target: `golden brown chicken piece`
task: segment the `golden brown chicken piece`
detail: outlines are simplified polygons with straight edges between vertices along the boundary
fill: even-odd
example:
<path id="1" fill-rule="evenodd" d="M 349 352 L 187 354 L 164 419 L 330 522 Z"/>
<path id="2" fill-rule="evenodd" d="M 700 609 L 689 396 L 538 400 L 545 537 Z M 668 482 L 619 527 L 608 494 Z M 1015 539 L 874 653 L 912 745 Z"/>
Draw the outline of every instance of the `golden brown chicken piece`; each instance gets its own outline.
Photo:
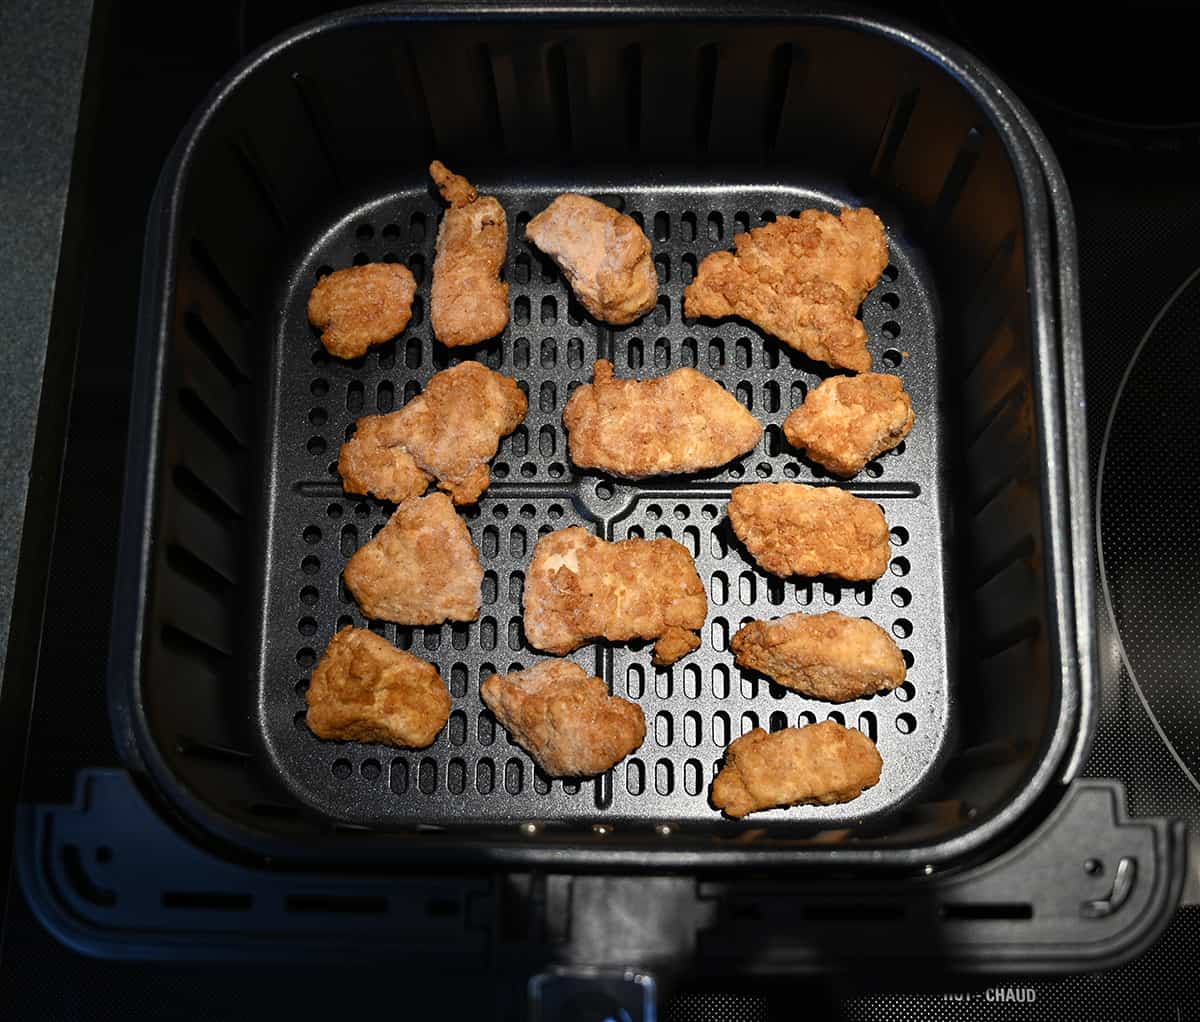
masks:
<path id="1" fill-rule="evenodd" d="M 883 224 L 871 209 L 843 209 L 839 218 L 820 210 L 806 210 L 797 218 L 785 217 L 734 237 L 736 252 L 713 252 L 702 261 L 695 280 L 685 288 L 684 309 L 686 316 L 720 318 L 737 315 L 754 323 L 807 356 L 839 368 L 865 373 L 871 366 L 865 327 L 855 316 L 859 305 L 878 281 L 889 260 Z"/>
<path id="2" fill-rule="evenodd" d="M 452 700 L 435 666 L 393 646 L 387 640 L 367 630 L 347 627 L 335 634 L 313 674 L 307 694 L 307 723 L 319 738 L 381 743 L 408 748 L 423 748 L 431 744 L 448 719 Z"/>
<path id="3" fill-rule="evenodd" d="M 401 412 L 384 415 L 364 416 L 358 420 L 353 437 L 341 446 L 338 462 L 343 488 L 349 494 L 372 494 L 382 499 L 397 503 L 425 493 L 434 477 L 420 468 L 399 439 L 402 431 L 394 417 Z"/>
<path id="4" fill-rule="evenodd" d="M 509 320 L 509 285 L 498 278 L 507 256 L 507 222 L 504 209 L 494 196 L 480 196 L 467 179 L 450 171 L 438 160 L 430 164 L 429 172 L 450 207 L 445 212 L 438 231 L 431 294 L 431 321 L 436 338 L 449 347 L 471 345 L 494 337 L 503 331 Z"/>
<path id="5" fill-rule="evenodd" d="M 385 342 L 401 333 L 410 320 L 412 303 L 416 290 L 416 281 L 408 268 L 400 264 L 374 263 L 335 271 L 322 278 L 311 292 L 307 312 L 310 323 L 322 331 L 321 340 L 326 349 L 337 358 L 351 359 L 361 356 L 373 345 Z"/>
<path id="6" fill-rule="evenodd" d="M 553 259 L 562 270 L 576 297 L 596 319 L 615 325 L 628 325 L 655 307 L 658 281 L 651 257 L 651 245 L 644 232 L 633 219 L 594 199 L 581 195 L 568 193 L 558 197 L 526 225 L 525 237 Z"/>
<path id="7" fill-rule="evenodd" d="M 748 452 L 758 443 L 764 427 L 734 397 L 713 380 L 691 368 L 681 368 L 662 377 L 645 381 L 614 378 L 612 362 L 598 359 L 594 367 L 594 383 L 576 388 L 565 406 L 563 417 L 568 432 L 571 460 L 582 468 L 597 468 L 628 479 L 714 468 Z"/>
<path id="8" fill-rule="evenodd" d="M 862 470 L 868 461 L 893 448 L 908 435 L 915 421 L 911 400 L 899 378 L 886 374 L 866 373 L 855 377 L 838 376 L 827 379 L 808 395 L 803 404 L 789 415 L 783 426 L 785 436 L 792 445 L 806 452 L 808 457 L 840 476 L 849 477 Z"/>
<path id="9" fill-rule="evenodd" d="M 570 527 L 543 536 L 536 545 L 523 598 L 525 635 L 534 648 L 562 655 L 597 637 L 620 642 L 636 639 L 658 639 L 654 662 L 667 665 L 698 646 L 696 638 L 687 634 L 703 627 L 707 614 L 707 596 L 688 549 L 671 539 L 633 539 L 609 543 L 578 527 Z"/>
<path id="10" fill-rule="evenodd" d="M 514 380 L 471 360 L 437 373 L 422 392 L 400 410 L 380 416 L 369 416 L 359 419 L 356 433 L 341 449 L 338 466 L 347 493 L 368 493 L 396 503 L 424 492 L 432 476 L 457 504 L 473 504 L 490 483 L 489 460 L 495 455 L 501 438 L 513 432 L 526 415 L 528 401 Z"/>
<path id="11" fill-rule="evenodd" d="M 681 627 L 669 627 L 660 635 L 655 644 L 652 655 L 652 663 L 656 666 L 669 666 L 699 648 L 701 641 L 697 633 Z"/>
<path id="12" fill-rule="evenodd" d="M 403 501 L 378 535 L 353 554 L 344 571 L 345 584 L 368 618 L 412 625 L 436 625 L 446 621 L 471 621 L 479 615 L 483 570 L 466 524 L 443 493 Z"/>
<path id="13" fill-rule="evenodd" d="M 711 785 L 712 804 L 736 819 L 764 809 L 802 804 L 828 805 L 851 801 L 880 780 L 883 762 L 877 748 L 866 736 L 829 720 L 801 728 L 788 728 L 770 734 L 758 727 L 732 742 L 726 752 L 725 763 Z"/>
<path id="14" fill-rule="evenodd" d="M 889 528 L 878 504 L 852 495 L 836 487 L 815 487 L 791 483 L 760 483 L 735 487 L 727 510 L 735 533 L 761 567 L 780 577 L 829 575 L 853 581 L 878 579 L 885 571 L 889 561 Z"/>
<path id="15" fill-rule="evenodd" d="M 589 776 L 605 772 L 641 745 L 645 736 L 644 714 L 637 704 L 609 695 L 606 684 L 570 660 L 546 660 L 528 669 L 491 677 L 481 686 L 482 699 L 517 742 L 533 757 L 547 774 L 553 777 Z"/>
<path id="16" fill-rule="evenodd" d="M 836 702 L 846 702 L 881 691 L 889 691 L 904 683 L 906 672 L 903 656 L 892 638 L 878 625 L 868 620 L 847 617 L 837 611 L 813 615 L 794 613 L 769 621 L 753 621 L 743 626 L 733 637 L 732 647 L 737 665 L 761 672 L 784 686 L 814 698 Z"/>

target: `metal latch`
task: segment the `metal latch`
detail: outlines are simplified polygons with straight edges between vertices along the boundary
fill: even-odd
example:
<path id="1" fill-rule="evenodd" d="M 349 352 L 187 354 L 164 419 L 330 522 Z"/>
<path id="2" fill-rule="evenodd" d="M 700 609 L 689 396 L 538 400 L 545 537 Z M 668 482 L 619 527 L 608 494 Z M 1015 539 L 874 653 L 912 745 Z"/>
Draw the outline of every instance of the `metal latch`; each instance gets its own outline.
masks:
<path id="1" fill-rule="evenodd" d="M 1111 890 L 1106 898 L 1082 902 L 1081 913 L 1085 918 L 1101 918 L 1106 917 L 1117 911 L 1128 898 L 1133 888 L 1137 873 L 1136 860 L 1128 856 L 1120 858 L 1115 874 Z"/>

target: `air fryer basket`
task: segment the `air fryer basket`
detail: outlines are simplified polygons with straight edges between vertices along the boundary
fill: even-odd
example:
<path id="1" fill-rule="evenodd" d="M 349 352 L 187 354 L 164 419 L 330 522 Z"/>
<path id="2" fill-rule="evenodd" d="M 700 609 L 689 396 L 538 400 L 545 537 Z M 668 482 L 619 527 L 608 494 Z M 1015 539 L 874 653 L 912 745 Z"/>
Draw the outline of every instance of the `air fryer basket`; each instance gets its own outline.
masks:
<path id="1" fill-rule="evenodd" d="M 608 20 L 582 13 L 537 21 L 450 8 L 420 19 L 389 7 L 316 22 L 254 56 L 208 99 L 165 168 L 150 224 L 112 676 L 113 721 L 127 757 L 191 825 L 259 854 L 303 858 L 487 855 L 490 859 L 709 864 L 747 860 L 930 863 L 976 851 L 1054 799 L 1085 738 L 1092 641 L 1075 619 L 1090 590 L 1089 545 L 1080 546 L 1079 422 L 1063 413 L 1063 379 L 1076 369 L 1075 325 L 1056 318 L 1072 270 L 1055 264 L 1054 231 L 1070 230 L 1070 210 L 1045 187 L 1036 146 L 995 84 L 960 55 L 874 21 L 842 14 L 706 19 L 650 10 Z M 711 599 L 701 650 L 669 669 L 653 669 L 646 646 L 586 646 L 573 657 L 645 709 L 645 745 L 608 775 L 580 783 L 547 780 L 482 707 L 478 686 L 491 672 L 537 661 L 520 628 L 520 591 L 537 537 L 575 523 L 606 537 L 670 535 L 691 548 Z M 844 485 L 797 456 L 782 438 L 781 421 L 820 378 L 819 369 L 745 322 L 693 322 L 682 318 L 682 292 L 702 257 L 777 214 L 871 204 L 888 225 L 892 263 L 862 309 L 875 366 L 903 377 L 919 418 L 907 442 Z M 347 557 L 386 522 L 390 505 L 341 493 L 335 456 L 358 416 L 401 406 L 440 368 L 470 357 L 517 378 L 531 400 L 527 421 L 501 447 L 486 496 L 465 514 L 487 570 L 480 621 L 425 630 L 365 621 L 339 581 Z M 567 455 L 561 406 L 600 356 L 638 378 L 692 364 L 721 382 L 768 425 L 759 449 L 704 476 L 628 484 L 574 469 Z M 334 631 L 347 623 L 366 626 L 439 665 L 455 701 L 449 725 L 430 749 L 413 752 L 315 740 L 302 719 L 307 675 Z M 846 487 L 883 505 L 894 539 L 890 572 L 872 586 L 774 579 L 759 570 L 731 534 L 723 507 L 739 482 L 789 480 Z M 866 731 L 885 757 L 882 783 L 849 805 L 774 811 L 742 824 L 722 819 L 707 803 L 707 788 L 728 740 L 756 725 L 774 729 L 829 717 Z M 728 638 L 745 619 L 832 608 L 878 621 L 904 648 L 910 680 L 896 692 L 830 708 L 734 667 Z M 512 320 L 500 339 L 451 353 L 432 338 L 425 304 L 440 206 L 424 170 L 435 155 L 500 199 L 508 212 Z M 565 189 L 600 195 L 641 221 L 652 241 L 662 297 L 645 321 L 618 330 L 595 323 L 577 306 L 556 269 L 522 239 L 526 220 Z M 350 364 L 327 357 L 304 317 L 308 290 L 328 269 L 376 260 L 407 262 L 421 285 L 407 331 Z"/>

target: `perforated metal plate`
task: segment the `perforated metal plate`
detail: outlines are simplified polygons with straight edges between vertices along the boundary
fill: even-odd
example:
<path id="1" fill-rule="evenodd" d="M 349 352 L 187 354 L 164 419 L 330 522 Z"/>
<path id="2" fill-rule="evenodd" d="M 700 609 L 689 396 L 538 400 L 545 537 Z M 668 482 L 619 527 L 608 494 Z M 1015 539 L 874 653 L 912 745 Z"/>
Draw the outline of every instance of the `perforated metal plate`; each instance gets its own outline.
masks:
<path id="1" fill-rule="evenodd" d="M 432 339 L 427 304 L 440 202 L 425 189 L 393 193 L 349 212 L 301 254 L 274 327 L 268 493 L 262 654 L 256 679 L 262 735 L 281 780 L 309 807 L 334 819 L 388 826 L 534 820 L 578 825 L 699 822 L 731 828 L 708 804 L 708 786 L 729 741 L 756 725 L 774 729 L 830 718 L 861 729 L 877 742 L 885 763 L 881 782 L 852 804 L 773 811 L 753 818 L 828 828 L 896 809 L 935 774 L 949 725 L 947 590 L 936 301 L 919 255 L 900 235 L 890 234 L 891 264 L 862 309 L 876 369 L 899 373 L 912 397 L 918 422 L 906 442 L 842 486 L 880 503 L 891 526 L 894 555 L 887 573 L 874 585 L 774 579 L 756 567 L 731 533 L 724 509 L 733 486 L 763 480 L 836 484 L 788 447 L 781 423 L 819 378 L 819 368 L 745 322 L 689 322 L 682 317 L 682 291 L 707 253 L 730 246 L 733 233 L 803 208 L 858 204 L 858 199 L 782 187 L 736 188 L 507 187 L 479 180 L 509 212 L 512 322 L 500 338 L 476 349 L 449 351 Z M 527 666 L 543 657 L 524 642 L 520 601 L 525 572 L 538 536 L 569 525 L 583 525 L 604 538 L 670 536 L 691 549 L 710 597 L 701 650 L 667 670 L 652 667 L 649 644 L 585 646 L 573 658 L 644 709 L 648 736 L 636 754 L 602 777 L 581 782 L 549 781 L 497 725 L 479 697 L 479 684 L 493 672 Z M 360 415 L 391 411 L 416 394 L 436 370 L 472 357 L 517 379 L 531 400 L 526 422 L 499 448 L 488 493 L 465 514 L 487 572 L 478 622 L 413 629 L 365 621 L 339 580 L 348 557 L 383 526 L 393 506 L 341 493 L 336 454 Z M 719 381 L 767 425 L 761 446 L 738 461 L 704 475 L 627 484 L 572 468 L 560 415 L 572 388 L 589 380 L 595 357 L 611 357 L 619 375 L 648 378 L 684 365 L 697 367 Z M 347 623 L 370 628 L 439 666 L 455 700 L 449 725 L 429 749 L 413 752 L 315 739 L 304 722 L 307 678 L 333 633 Z M 728 639 L 745 620 L 829 609 L 871 618 L 895 635 L 909 665 L 909 680 L 896 692 L 836 706 L 805 699 L 734 666 Z M 661 295 L 657 309 L 639 324 L 617 330 L 595 323 L 573 301 L 558 271 L 522 238 L 525 222 L 563 190 L 592 190 L 641 221 L 652 239 Z M 304 314 L 310 289 L 327 270 L 377 260 L 406 262 L 420 284 L 412 321 L 402 336 L 347 364 L 326 356 Z"/>

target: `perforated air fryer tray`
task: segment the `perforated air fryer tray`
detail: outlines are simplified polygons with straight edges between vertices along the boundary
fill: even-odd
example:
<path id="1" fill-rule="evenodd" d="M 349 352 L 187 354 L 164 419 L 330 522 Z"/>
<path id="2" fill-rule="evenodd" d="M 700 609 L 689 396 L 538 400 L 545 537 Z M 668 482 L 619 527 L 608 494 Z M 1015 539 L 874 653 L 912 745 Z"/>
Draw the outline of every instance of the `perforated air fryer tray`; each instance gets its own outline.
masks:
<path id="1" fill-rule="evenodd" d="M 736 232 L 805 208 L 861 204 L 861 197 L 784 187 L 638 187 L 573 180 L 536 187 L 480 177 L 479 190 L 498 196 L 508 214 L 512 321 L 501 337 L 478 348 L 450 351 L 433 340 L 426 307 L 441 202 L 425 188 L 390 193 L 351 210 L 296 255 L 270 339 L 272 363 L 264 534 L 262 652 L 255 678 L 261 733 L 277 776 L 306 806 L 332 819 L 387 826 L 505 820 L 677 823 L 721 820 L 708 803 L 708 787 L 729 741 L 757 725 L 772 730 L 831 718 L 860 729 L 877 743 L 885 762 L 880 784 L 846 806 L 780 809 L 756 818 L 840 826 L 894 809 L 915 796 L 947 745 L 949 636 L 936 295 L 927 270 L 903 237 L 889 231 L 891 263 L 862 308 L 875 370 L 898 373 L 913 400 L 918 422 L 906 441 L 849 482 L 838 482 L 798 456 L 782 437 L 782 421 L 826 371 L 743 321 L 687 321 L 682 316 L 682 291 L 707 253 L 729 247 Z M 511 740 L 480 701 L 480 683 L 492 673 L 528 666 L 545 656 L 527 646 L 521 624 L 521 591 L 534 545 L 541 534 L 575 524 L 608 539 L 668 536 L 692 551 L 710 599 L 700 650 L 668 669 L 653 668 L 648 643 L 586 645 L 572 657 L 644 710 L 648 732 L 642 748 L 608 774 L 581 782 L 550 781 Z M 528 418 L 502 445 L 492 467 L 492 484 L 476 508 L 463 509 L 486 572 L 478 622 L 414 629 L 365 620 L 339 579 L 348 558 L 383 526 L 394 506 L 341 492 L 336 456 L 359 416 L 398 409 L 441 368 L 471 357 L 516 379 L 529 398 Z M 766 424 L 764 439 L 750 455 L 710 473 L 627 484 L 572 467 L 560 415 L 572 388 L 590 380 L 595 358 L 611 358 L 619 375 L 644 379 L 692 365 L 721 383 Z M 757 567 L 733 535 L 724 510 L 734 485 L 766 480 L 838 485 L 881 504 L 892 531 L 893 556 L 887 573 L 874 585 L 773 578 Z M 317 740 L 305 725 L 305 689 L 313 666 L 336 629 L 364 625 L 438 666 L 454 698 L 449 724 L 429 749 L 417 751 Z M 908 681 L 897 691 L 836 706 L 807 699 L 735 667 L 728 639 L 745 620 L 834 609 L 875 621 L 896 637 L 909 668 Z M 596 323 L 575 303 L 555 266 L 523 240 L 524 224 L 566 189 L 597 193 L 643 223 L 653 246 L 661 293 L 657 309 L 639 323 L 618 330 Z M 329 269 L 382 260 L 408 263 L 420 284 L 410 327 L 399 337 L 349 364 L 326 356 L 304 314 L 310 288 Z"/>

